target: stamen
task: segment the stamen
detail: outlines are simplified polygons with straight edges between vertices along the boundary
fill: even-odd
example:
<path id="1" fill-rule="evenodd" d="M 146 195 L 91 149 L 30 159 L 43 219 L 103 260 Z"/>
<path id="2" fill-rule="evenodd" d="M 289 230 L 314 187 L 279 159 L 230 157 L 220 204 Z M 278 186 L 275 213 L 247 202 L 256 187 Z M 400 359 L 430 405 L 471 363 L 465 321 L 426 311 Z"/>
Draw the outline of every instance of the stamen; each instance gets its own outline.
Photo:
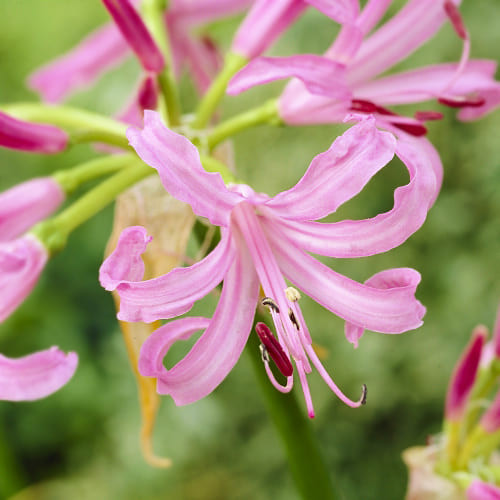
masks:
<path id="1" fill-rule="evenodd" d="M 365 113 L 373 113 L 377 112 L 377 107 L 373 102 L 366 100 L 358 99 L 354 99 L 351 101 L 351 105 L 350 110 L 355 111 L 357 111 Z"/>
<path id="2" fill-rule="evenodd" d="M 301 299 L 301 295 L 299 291 L 293 287 L 289 287 L 285 289 L 285 294 L 288 300 L 292 302 L 296 302 Z"/>
<path id="3" fill-rule="evenodd" d="M 299 329 L 300 331 L 300 327 L 298 322 L 293 311 L 290 308 L 289 310 L 289 317 L 292 323 L 298 331 Z"/>
<path id="4" fill-rule="evenodd" d="M 284 376 L 288 377 L 292 375 L 293 371 L 293 367 L 287 356 L 267 325 L 261 322 L 258 322 L 255 328 L 257 334 L 260 340 L 266 349 L 269 355 L 276 365 L 278 369 Z"/>
<path id="5" fill-rule="evenodd" d="M 435 111 L 417 111 L 414 116 L 416 120 L 424 122 L 427 121 L 431 121 L 440 120 L 443 118 L 443 114 L 439 112 Z"/>
<path id="6" fill-rule="evenodd" d="M 265 297 L 261 300 L 261 304 L 264 306 L 266 306 L 273 310 L 278 314 L 280 313 L 280 310 L 278 306 L 271 297 Z"/>
<path id="7" fill-rule="evenodd" d="M 459 10 L 457 6 L 450 0 L 446 0 L 444 4 L 444 9 L 455 31 L 460 38 L 464 40 L 468 40 L 468 33 Z"/>
<path id="8" fill-rule="evenodd" d="M 367 388 L 366 384 L 363 384 L 362 387 L 362 394 L 360 400 L 361 405 L 365 405 L 367 401 Z"/>
<path id="9" fill-rule="evenodd" d="M 438 98 L 438 102 L 446 106 L 453 108 L 476 107 L 480 107 L 485 104 L 485 100 L 482 96 L 477 96 L 471 95 L 473 96 L 449 97 L 442 97 Z"/>
<path id="10" fill-rule="evenodd" d="M 266 347 L 262 344 L 260 344 L 259 347 L 261 354 L 261 358 L 264 364 L 265 363 L 269 363 L 270 360 L 268 351 L 267 351 Z"/>

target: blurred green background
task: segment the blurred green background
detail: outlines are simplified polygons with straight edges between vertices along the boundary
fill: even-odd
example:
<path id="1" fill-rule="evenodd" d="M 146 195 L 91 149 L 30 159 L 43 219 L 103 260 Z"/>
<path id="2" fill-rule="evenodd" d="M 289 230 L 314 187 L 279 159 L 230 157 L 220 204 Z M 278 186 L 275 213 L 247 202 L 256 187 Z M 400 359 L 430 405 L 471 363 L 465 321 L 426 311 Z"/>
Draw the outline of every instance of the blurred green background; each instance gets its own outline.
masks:
<path id="1" fill-rule="evenodd" d="M 54 345 L 79 352 L 80 368 L 69 385 L 46 400 L 21 404 L 0 402 L 0 498 L 7 498 L 24 488 L 33 486 L 16 498 L 65 499 L 262 499 L 288 500 L 297 498 L 281 446 L 271 425 L 246 355 L 215 393 L 194 405 L 178 408 L 164 397 L 155 435 L 155 451 L 172 458 L 175 466 L 168 470 L 156 470 L 143 463 L 138 443 L 139 413 L 135 382 L 116 323 L 111 296 L 98 286 L 97 273 L 111 226 L 112 212 L 110 208 L 73 234 L 65 251 L 51 261 L 34 292 L 18 311 L 0 327 L 0 352 L 15 357 Z M 500 197 L 497 190 L 500 183 L 500 111 L 476 123 L 463 124 L 455 120 L 453 110 L 445 110 L 445 120 L 430 125 L 429 137 L 441 154 L 445 169 L 444 187 L 423 228 L 401 247 L 374 258 L 328 261 L 338 271 L 360 281 L 387 267 L 411 266 L 423 273 L 417 296 L 429 308 L 422 329 L 396 336 L 367 333 L 355 351 L 343 336 L 343 322 L 306 297 L 301 305 L 315 341 L 329 350 L 325 364 L 339 385 L 354 396 L 363 382 L 369 385 L 368 405 L 356 411 L 343 406 L 314 372 L 309 378 L 317 415 L 312 424 L 333 475 L 347 500 L 398 500 L 404 498 L 406 471 L 399 454 L 407 447 L 425 442 L 426 436 L 439 432 L 445 388 L 452 368 L 474 325 L 483 323 L 491 327 L 500 297 Z M 18 0 L 11 2 L 0 1 L 0 103 L 37 99 L 23 84 L 30 71 L 73 46 L 88 32 L 108 19 L 100 2 L 84 0 Z M 234 140 L 239 175 L 257 189 L 273 194 L 296 183 L 315 154 L 326 149 L 342 128 L 331 126 L 289 129 L 262 128 L 243 133 Z M 53 158 L 0 151 L 0 188 L 74 164 L 96 155 L 89 147 L 83 146 Z M 100 80 L 97 86 L 72 98 L 70 103 L 109 114 L 119 109 L 135 84 L 138 66 L 132 59 Z M 335 215 L 339 218 L 372 216 L 391 207 L 393 189 L 408 179 L 397 160 L 371 181 L 366 190 Z M 500 10 L 497 0 L 463 3 L 462 11 L 473 37 L 472 56 L 498 60 L 500 53 L 496 23 Z M 274 53 L 321 52 L 328 46 L 337 27 L 311 10 L 275 46 Z M 437 36 L 399 67 L 404 68 L 457 59 L 461 47 L 450 26 L 445 26 Z M 226 116 L 280 92 L 281 82 L 224 102 Z M 231 20 L 210 26 L 210 33 L 226 47 L 238 20 Z M 184 98 L 188 111 L 193 91 L 185 81 Z"/>

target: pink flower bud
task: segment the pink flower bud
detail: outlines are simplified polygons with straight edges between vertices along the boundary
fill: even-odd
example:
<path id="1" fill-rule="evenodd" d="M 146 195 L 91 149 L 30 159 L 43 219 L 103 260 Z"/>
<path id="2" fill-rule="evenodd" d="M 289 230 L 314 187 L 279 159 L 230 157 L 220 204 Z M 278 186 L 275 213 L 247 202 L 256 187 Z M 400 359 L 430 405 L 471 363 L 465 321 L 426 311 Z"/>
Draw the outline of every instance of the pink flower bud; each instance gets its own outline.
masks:
<path id="1" fill-rule="evenodd" d="M 4 320 L 21 304 L 31 291 L 36 283 L 40 274 L 48 259 L 48 255 L 47 251 L 40 241 L 31 235 L 27 235 L 11 241 L 0 243 L 0 321 Z"/>
<path id="2" fill-rule="evenodd" d="M 62 130 L 50 125 L 27 122 L 16 119 L 0 111 L 0 146 L 12 149 L 35 153 L 50 154 L 61 152 L 66 148 L 68 140 L 67 134 Z"/>
<path id="3" fill-rule="evenodd" d="M 162 54 L 140 16 L 128 0 L 102 0 L 104 5 L 112 16 L 116 24 L 132 49 L 136 54 L 145 70 L 156 73 L 160 73 L 166 65 Z"/>
<path id="4" fill-rule="evenodd" d="M 75 372 L 78 360 L 76 353 L 72 352 L 66 354 L 55 347 L 31 354 L 22 358 L 14 359 L 0 355 L 0 400 L 17 401 L 28 401 L 43 398 L 57 391 L 69 381 Z"/>
<path id="5" fill-rule="evenodd" d="M 459 420 L 462 416 L 465 410 L 469 395 L 475 381 L 484 344 L 488 334 L 487 329 L 483 326 L 477 326 L 472 333 L 472 338 L 455 367 L 453 374 L 451 378 L 446 399 L 445 412 L 445 418 L 448 420 Z"/>
<path id="6" fill-rule="evenodd" d="M 21 235 L 32 226 L 36 223 L 45 218 L 55 211 L 65 199 L 65 194 L 57 182 L 52 177 L 46 177 L 31 180 L 18 185 L 0 194 L 0 242 L 5 242 L 13 239 Z"/>

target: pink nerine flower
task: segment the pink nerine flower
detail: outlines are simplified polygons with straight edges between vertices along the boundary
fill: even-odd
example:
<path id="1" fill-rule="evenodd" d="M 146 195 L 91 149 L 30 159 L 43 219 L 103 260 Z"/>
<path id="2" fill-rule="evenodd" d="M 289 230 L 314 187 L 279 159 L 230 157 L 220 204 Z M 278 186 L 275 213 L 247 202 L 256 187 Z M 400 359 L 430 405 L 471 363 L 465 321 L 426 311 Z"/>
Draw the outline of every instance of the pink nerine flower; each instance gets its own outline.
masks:
<path id="1" fill-rule="evenodd" d="M 67 134 L 62 130 L 50 125 L 27 122 L 16 119 L 0 111 L 0 146 L 32 153 L 53 154 L 63 151 L 67 147 L 68 138 Z"/>
<path id="2" fill-rule="evenodd" d="M 342 394 L 322 365 L 312 346 L 311 338 L 298 303 L 299 292 L 287 285 L 284 277 L 323 306 L 358 327 L 386 333 L 399 333 L 421 326 L 425 309 L 413 296 L 421 276 L 413 269 L 390 269 L 383 272 L 385 286 L 358 283 L 337 273 L 310 256 L 307 251 L 333 257 L 360 257 L 387 251 L 408 238 L 423 222 L 437 191 L 434 160 L 415 149 L 412 142 L 397 142 L 392 134 L 377 130 L 372 118 L 357 124 L 336 140 L 328 150 L 314 158 L 305 174 L 296 186 L 271 198 L 244 185 L 225 186 L 219 174 L 206 172 L 201 165 L 197 149 L 186 138 L 167 129 L 156 112 L 146 112 L 144 130 L 128 130 L 129 140 L 141 158 L 157 170 L 165 187 L 172 196 L 190 204 L 196 214 L 221 227 L 221 241 L 207 257 L 190 267 L 176 269 L 163 276 L 147 281 L 138 281 L 142 264 L 139 258 L 147 242 L 146 230 L 137 226 L 123 231 L 115 252 L 102 264 L 100 282 L 107 290 L 116 290 L 120 297 L 120 320 L 151 322 L 161 318 L 167 319 L 186 313 L 194 304 L 224 280 L 220 301 L 212 318 L 187 318 L 171 322 L 157 330 L 143 346 L 139 368 L 142 374 L 158 378 L 158 392 L 171 395 L 178 405 L 194 402 L 211 392 L 225 377 L 239 358 L 250 331 L 261 285 L 267 298 L 262 302 L 269 307 L 278 338 L 266 336 L 268 354 L 272 343 L 277 351 L 295 364 L 311 417 L 313 412 L 306 376 L 314 365 L 331 389 L 349 406 L 358 406 L 362 401 L 352 401 Z M 371 219 L 330 223 L 312 222 L 326 216 L 361 191 L 366 184 L 396 153 L 403 160 L 410 174 L 410 184 L 396 189 L 394 209 Z M 161 362 L 173 342 L 190 336 L 200 328 L 205 331 L 186 357 L 167 371 Z M 294 378 L 288 375 L 286 386 L 282 386 L 272 377 L 271 381 L 280 391 L 290 391 Z"/>
<path id="3" fill-rule="evenodd" d="M 122 62 L 131 52 L 129 45 L 115 24 L 109 24 L 98 29 L 82 41 L 76 48 L 33 73 L 29 79 L 29 86 L 39 92 L 44 100 L 52 103 L 59 102 L 78 89 L 92 84 L 103 74 Z M 213 50 L 204 40 L 192 34 L 193 27 L 211 22 L 216 19 L 235 14 L 246 8 L 253 0 L 171 0 L 165 17 L 174 61 L 174 68 L 178 75 L 184 64 L 188 64 L 200 89 L 204 90 L 213 72 Z"/>
<path id="4" fill-rule="evenodd" d="M 339 95 L 334 97 L 316 91 L 306 84 L 311 77 L 311 69 L 306 66 L 298 67 L 297 56 L 286 58 L 267 58 L 264 64 L 258 60 L 252 62 L 233 79 L 228 88 L 229 93 L 238 93 L 252 86 L 291 76 L 298 78 L 287 85 L 279 100 L 279 113 L 284 122 L 294 125 L 342 122 L 346 114 L 353 111 L 372 114 L 381 125 L 392 129 L 397 128 L 415 136 L 427 133 L 423 122 L 441 118 L 440 113 L 418 112 L 414 118 L 399 116 L 386 108 L 389 106 L 435 100 L 452 107 L 462 108 L 458 116 L 463 120 L 472 120 L 480 117 L 500 104 L 500 84 L 494 80 L 497 62 L 484 60 L 468 60 L 468 36 L 457 9 L 460 0 L 411 0 L 391 19 L 367 37 L 369 33 L 382 17 L 390 4 L 390 0 L 369 0 L 354 24 L 344 25 L 337 39 L 326 53 L 325 58 L 340 65 L 335 77 L 324 75 L 324 83 L 338 90 Z M 447 19 L 451 21 L 459 37 L 464 39 L 464 51 L 460 63 L 438 64 L 387 76 L 378 77 L 407 57 L 432 37 Z"/>
<path id="5" fill-rule="evenodd" d="M 452 421 L 456 421 L 461 419 L 465 411 L 469 396 L 475 381 L 481 357 L 483 347 L 488 334 L 487 329 L 483 326 L 477 326 L 472 333 L 472 338 L 455 367 L 454 372 L 450 380 L 450 384 L 448 389 L 445 406 L 445 419 Z"/>
<path id="6" fill-rule="evenodd" d="M 0 242 L 0 321 L 4 320 L 21 304 L 31 291 L 36 283 L 40 274 L 48 259 L 48 255 L 47 251 L 40 241 L 33 236 L 28 234 L 12 241 Z"/>
<path id="7" fill-rule="evenodd" d="M 55 347 L 46 350 L 34 353 L 24 357 L 15 359 L 8 358 L 0 354 L 0 400 L 17 401 L 29 401 L 43 398 L 57 391 L 69 381 L 76 370 L 78 359 L 76 353 L 72 352 L 66 354 Z"/>
<path id="8" fill-rule="evenodd" d="M 359 10 L 358 0 L 257 0 L 254 4 L 236 34 L 230 51 L 243 56 L 248 59 L 252 59 L 262 54 L 282 32 L 288 28 L 309 5 L 313 6 L 338 22 L 353 22 Z"/>
<path id="9" fill-rule="evenodd" d="M 21 235 L 36 223 L 53 213 L 65 199 L 65 194 L 58 183 L 51 177 L 37 178 L 20 184 L 6 191 L 0 193 L 0 242 L 5 242 L 13 239 Z"/>
<path id="10" fill-rule="evenodd" d="M 144 69 L 155 73 L 159 73 L 163 70 L 165 63 L 162 53 L 156 44 L 139 14 L 132 5 L 129 0 L 101 0 L 110 13 L 122 34 L 136 54 Z"/>
<path id="11" fill-rule="evenodd" d="M 466 491 L 467 495 L 467 500 L 500 500 L 500 488 L 491 484 L 489 484 L 479 480 L 474 480 L 470 485 Z"/>

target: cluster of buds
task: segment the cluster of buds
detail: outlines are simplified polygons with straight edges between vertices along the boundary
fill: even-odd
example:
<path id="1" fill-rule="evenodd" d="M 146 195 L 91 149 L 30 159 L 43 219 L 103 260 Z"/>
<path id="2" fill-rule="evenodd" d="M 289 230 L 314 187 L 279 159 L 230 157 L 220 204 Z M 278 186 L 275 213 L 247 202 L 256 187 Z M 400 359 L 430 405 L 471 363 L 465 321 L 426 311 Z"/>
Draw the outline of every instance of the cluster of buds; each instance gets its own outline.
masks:
<path id="1" fill-rule="evenodd" d="M 417 500 L 425 500 L 431 498 L 479 500 L 500 500 L 500 410 L 500 308 L 491 340 L 488 341 L 489 330 L 481 324 L 474 329 L 470 341 L 456 365 L 450 380 L 445 405 L 443 435 L 433 438 L 427 448 L 414 448 L 406 451 L 404 457 L 410 469 L 410 479 L 408 499 Z"/>

